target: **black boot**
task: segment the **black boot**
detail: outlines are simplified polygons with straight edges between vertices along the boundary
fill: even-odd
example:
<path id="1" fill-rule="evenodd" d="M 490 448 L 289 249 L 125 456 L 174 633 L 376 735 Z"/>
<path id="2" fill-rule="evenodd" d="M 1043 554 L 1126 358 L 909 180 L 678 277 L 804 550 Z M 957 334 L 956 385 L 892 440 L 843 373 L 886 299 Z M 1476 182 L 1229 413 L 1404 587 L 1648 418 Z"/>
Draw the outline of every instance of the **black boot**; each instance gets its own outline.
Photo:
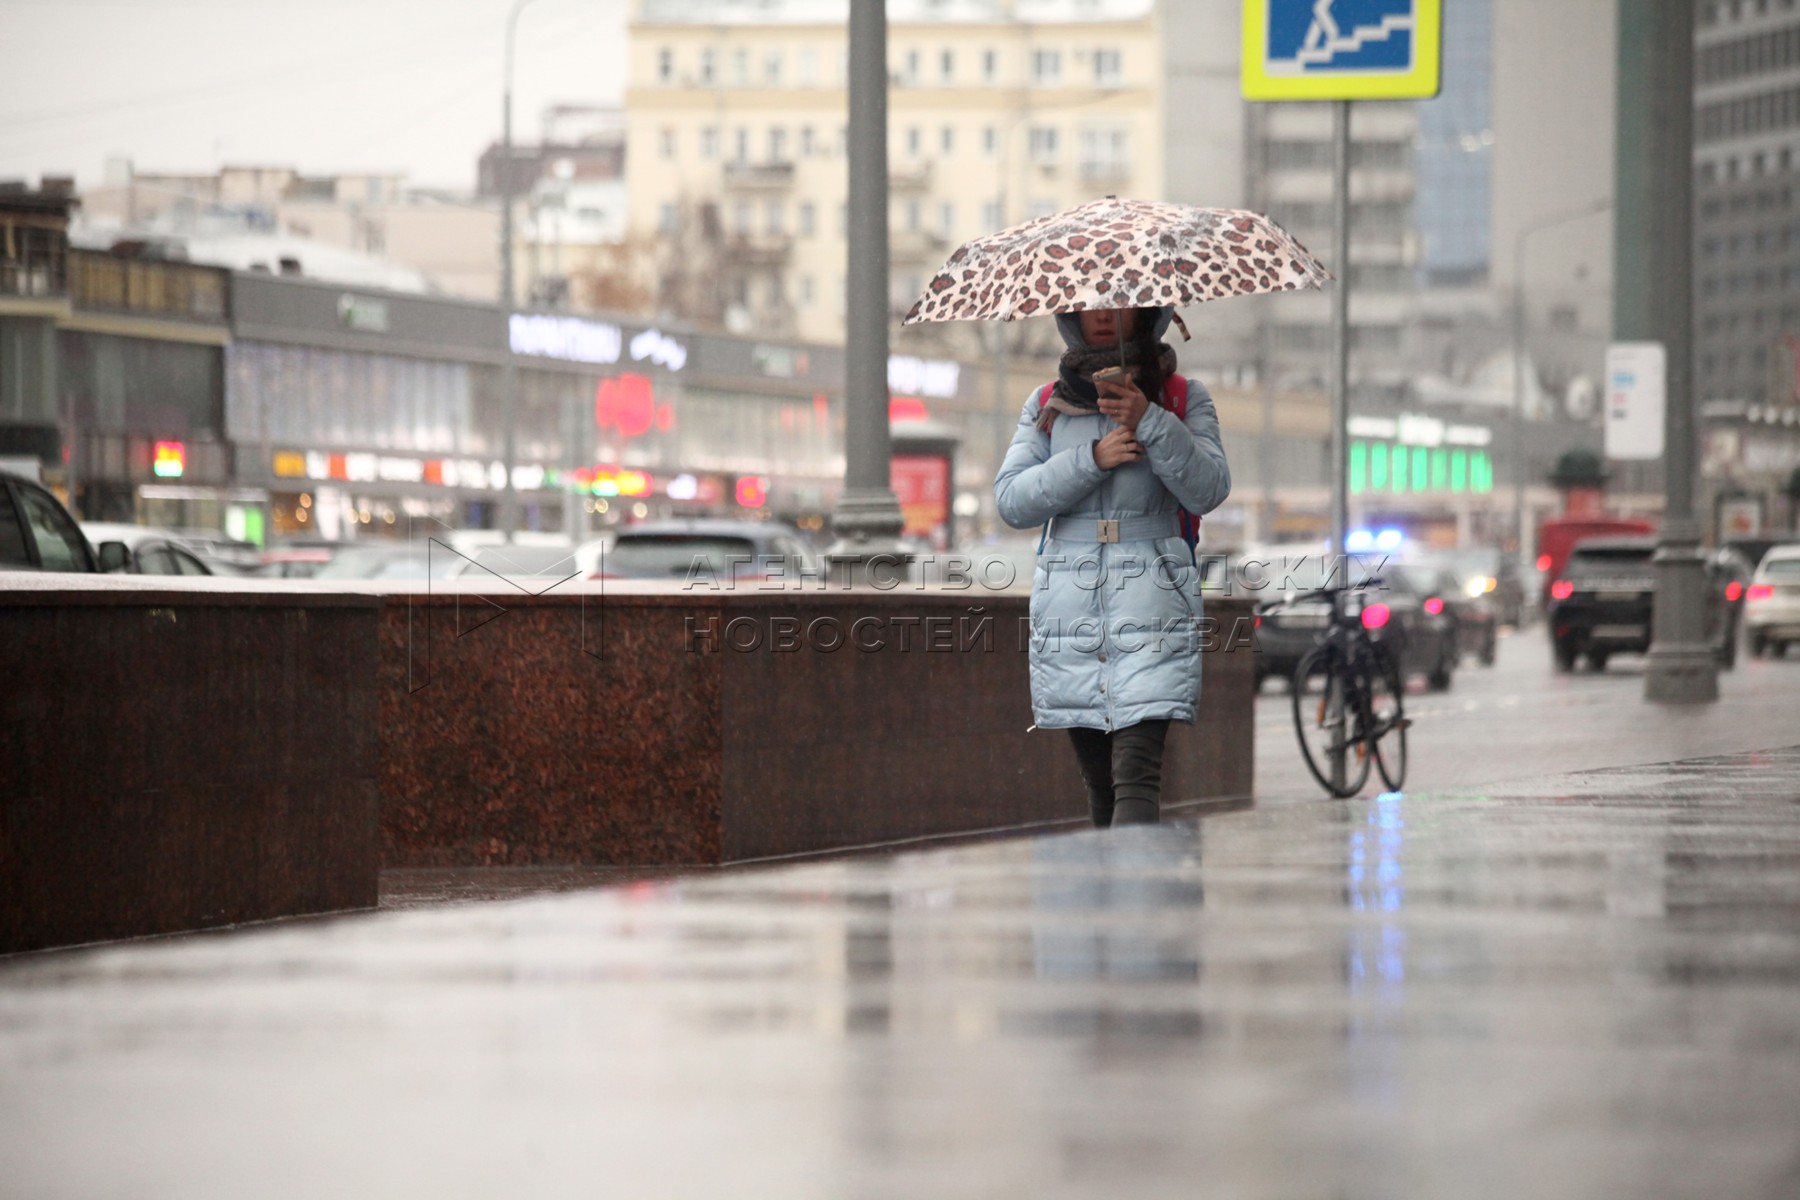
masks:
<path id="1" fill-rule="evenodd" d="M 1111 823 L 1115 826 L 1159 824 L 1159 805 L 1157 799 L 1138 797 L 1122 797 L 1117 800 L 1113 812 Z"/>

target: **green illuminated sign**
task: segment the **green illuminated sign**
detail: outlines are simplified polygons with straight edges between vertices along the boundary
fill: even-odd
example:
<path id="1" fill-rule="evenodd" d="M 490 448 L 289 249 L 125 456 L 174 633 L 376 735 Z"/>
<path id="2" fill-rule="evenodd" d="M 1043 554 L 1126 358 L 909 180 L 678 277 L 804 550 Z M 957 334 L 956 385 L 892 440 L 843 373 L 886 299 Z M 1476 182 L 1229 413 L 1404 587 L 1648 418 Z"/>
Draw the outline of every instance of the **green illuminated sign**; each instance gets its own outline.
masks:
<path id="1" fill-rule="evenodd" d="M 1411 493 L 1488 494 L 1494 489 L 1493 465 L 1488 452 L 1458 448 L 1411 446 L 1397 442 L 1354 440 L 1349 444 L 1348 471 L 1349 492 L 1354 495 L 1385 492 L 1396 495 Z"/>

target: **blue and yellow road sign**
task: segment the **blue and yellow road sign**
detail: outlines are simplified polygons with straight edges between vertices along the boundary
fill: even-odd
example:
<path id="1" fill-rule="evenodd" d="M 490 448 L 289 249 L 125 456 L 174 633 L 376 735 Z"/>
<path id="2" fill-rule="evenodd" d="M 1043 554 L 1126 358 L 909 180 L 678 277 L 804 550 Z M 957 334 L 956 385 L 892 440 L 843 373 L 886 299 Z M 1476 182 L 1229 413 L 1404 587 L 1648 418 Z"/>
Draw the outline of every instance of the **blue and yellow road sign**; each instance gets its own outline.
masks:
<path id="1" fill-rule="evenodd" d="M 1435 96 L 1440 88 L 1442 0 L 1245 0 L 1243 11 L 1242 93 L 1251 100 L 1418 99 Z"/>

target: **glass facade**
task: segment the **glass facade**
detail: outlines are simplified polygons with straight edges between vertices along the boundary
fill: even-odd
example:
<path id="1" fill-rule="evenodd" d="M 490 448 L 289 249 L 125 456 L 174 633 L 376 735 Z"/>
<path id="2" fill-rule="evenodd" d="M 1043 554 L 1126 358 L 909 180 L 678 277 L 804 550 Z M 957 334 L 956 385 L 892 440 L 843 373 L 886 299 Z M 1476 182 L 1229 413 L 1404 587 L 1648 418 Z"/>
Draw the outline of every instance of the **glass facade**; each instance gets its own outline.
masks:
<path id="1" fill-rule="evenodd" d="M 1416 218 L 1423 242 L 1420 268 L 1424 284 L 1452 286 L 1485 283 L 1490 267 L 1491 214 L 1493 0 L 1461 0 L 1443 7 L 1443 90 L 1437 98 L 1419 103 L 1419 144 L 1416 156 L 1417 168 Z"/>
<path id="2" fill-rule="evenodd" d="M 498 435 L 489 446 L 485 431 L 472 422 L 472 367 L 461 363 L 250 341 L 235 343 L 227 349 L 227 424 L 232 440 L 246 444 L 281 443 L 306 447 L 482 454 L 499 449 Z"/>

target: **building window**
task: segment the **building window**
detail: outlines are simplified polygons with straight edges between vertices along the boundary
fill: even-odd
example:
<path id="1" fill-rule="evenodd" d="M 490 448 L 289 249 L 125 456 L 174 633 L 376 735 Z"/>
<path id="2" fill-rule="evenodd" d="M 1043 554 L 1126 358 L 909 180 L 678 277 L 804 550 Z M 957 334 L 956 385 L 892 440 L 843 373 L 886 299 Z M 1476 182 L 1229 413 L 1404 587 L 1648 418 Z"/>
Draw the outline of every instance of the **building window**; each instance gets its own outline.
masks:
<path id="1" fill-rule="evenodd" d="M 982 211 L 982 222 L 983 230 L 989 232 L 998 230 L 1002 227 L 1003 219 L 1001 204 L 997 201 L 988 201 L 983 204 Z"/>
<path id="2" fill-rule="evenodd" d="M 1032 81 L 1035 86 L 1048 87 L 1060 85 L 1061 76 L 1061 55 L 1059 50 L 1034 50 L 1032 56 Z"/>
<path id="3" fill-rule="evenodd" d="M 803 237 L 811 237 L 815 231 L 816 209 L 814 203 L 810 201 L 801 202 L 798 208 L 798 234 Z"/>
<path id="4" fill-rule="evenodd" d="M 1116 49 L 1099 49 L 1093 53 L 1094 80 L 1096 87 L 1118 87 L 1122 81 L 1122 52 Z"/>
<path id="5" fill-rule="evenodd" d="M 1029 132 L 1029 150 L 1031 161 L 1043 165 L 1053 165 L 1058 161 L 1059 151 L 1058 131 L 1055 127 L 1033 126 Z"/>
<path id="6" fill-rule="evenodd" d="M 780 86 L 782 73 L 782 51 L 773 49 L 766 52 L 764 70 L 764 81 L 768 86 L 775 87 Z"/>
<path id="7" fill-rule="evenodd" d="M 908 128 L 906 139 L 907 155 L 918 158 L 922 151 L 922 130 L 917 125 Z"/>
<path id="8" fill-rule="evenodd" d="M 797 62 L 797 83 L 803 87 L 814 87 L 817 82 L 817 52 L 809 47 L 799 51 Z"/>
<path id="9" fill-rule="evenodd" d="M 953 153 L 955 140 L 953 127 L 946 126 L 941 129 L 940 146 L 940 153 L 947 156 Z"/>
<path id="10" fill-rule="evenodd" d="M 658 222 L 659 232 L 665 235 L 673 235 L 679 231 L 679 213 L 678 206 L 673 203 L 663 203 L 659 205 Z"/>
<path id="11" fill-rule="evenodd" d="M 716 63 L 716 51 L 709 47 L 701 50 L 699 64 L 699 83 L 704 86 L 711 86 L 715 84 L 717 76 Z"/>
<path id="12" fill-rule="evenodd" d="M 954 81 L 955 71 L 954 51 L 945 48 L 940 54 L 940 83 L 949 84 Z"/>
<path id="13" fill-rule="evenodd" d="M 992 157 L 998 152 L 998 132 L 995 126 L 990 125 L 984 127 L 982 133 L 982 151 L 985 156 Z"/>
<path id="14" fill-rule="evenodd" d="M 738 48 L 733 53 L 733 83 L 738 86 L 747 86 L 749 82 L 749 51 L 745 48 Z"/>
<path id="15" fill-rule="evenodd" d="M 766 232 L 772 236 L 778 236 L 783 233 L 785 220 L 783 203 L 778 200 L 770 200 L 766 206 Z"/>
<path id="16" fill-rule="evenodd" d="M 815 152 L 815 136 L 813 127 L 805 126 L 800 129 L 798 155 L 803 158 L 811 158 Z"/>
<path id="17" fill-rule="evenodd" d="M 661 158 L 668 160 L 674 159 L 677 155 L 677 135 L 675 130 L 665 128 L 659 132 L 659 150 Z"/>
<path id="18" fill-rule="evenodd" d="M 815 297 L 814 277 L 808 274 L 800 276 L 798 280 L 799 302 L 803 307 L 809 307 L 814 303 Z"/>
<path id="19" fill-rule="evenodd" d="M 906 51 L 904 59 L 904 67 L 902 75 L 902 82 L 909 86 L 916 86 L 919 82 L 921 68 L 920 55 L 917 49 Z"/>
<path id="20" fill-rule="evenodd" d="M 733 204 L 733 220 L 734 232 L 739 235 L 748 235 L 751 231 L 751 206 L 749 202 L 740 200 Z"/>
<path id="21" fill-rule="evenodd" d="M 955 229 L 955 206 L 953 202 L 945 201 L 940 204 L 939 213 L 939 232 L 943 237 L 948 238 L 952 237 Z"/>
<path id="22" fill-rule="evenodd" d="M 1029 212 L 1032 219 L 1050 216 L 1058 211 L 1058 205 L 1054 199 L 1037 198 L 1030 201 L 1029 206 Z"/>
<path id="23" fill-rule="evenodd" d="M 664 84 L 672 83 L 674 79 L 674 51 L 670 48 L 665 47 L 659 49 L 657 53 L 657 74 L 658 82 Z"/>
<path id="24" fill-rule="evenodd" d="M 997 80 L 998 68 L 998 52 L 992 49 L 983 50 L 982 59 L 982 79 L 984 83 L 993 83 Z"/>
<path id="25" fill-rule="evenodd" d="M 734 161 L 741 164 L 749 161 L 749 131 L 743 127 L 734 131 Z"/>
<path id="26" fill-rule="evenodd" d="M 923 206 L 921 201 L 915 198 L 907 200 L 905 209 L 906 215 L 906 221 L 905 228 L 911 232 L 918 232 L 922 225 L 922 218 Z"/>
<path id="27" fill-rule="evenodd" d="M 784 291 L 781 277 L 778 273 L 769 279 L 767 292 L 769 305 L 780 307 L 784 302 Z"/>
<path id="28" fill-rule="evenodd" d="M 1128 129 L 1116 127 L 1089 127 L 1081 131 L 1081 171 L 1084 178 L 1097 181 L 1120 179 L 1130 174 Z"/>
<path id="29" fill-rule="evenodd" d="M 772 163 L 781 163 L 787 161 L 786 130 L 780 127 L 770 128 L 768 135 L 768 160 Z"/>
<path id="30" fill-rule="evenodd" d="M 709 126 L 701 128 L 699 142 L 699 151 L 702 158 L 708 160 L 712 160 L 718 157 L 719 146 L 718 131 L 716 127 Z"/>

